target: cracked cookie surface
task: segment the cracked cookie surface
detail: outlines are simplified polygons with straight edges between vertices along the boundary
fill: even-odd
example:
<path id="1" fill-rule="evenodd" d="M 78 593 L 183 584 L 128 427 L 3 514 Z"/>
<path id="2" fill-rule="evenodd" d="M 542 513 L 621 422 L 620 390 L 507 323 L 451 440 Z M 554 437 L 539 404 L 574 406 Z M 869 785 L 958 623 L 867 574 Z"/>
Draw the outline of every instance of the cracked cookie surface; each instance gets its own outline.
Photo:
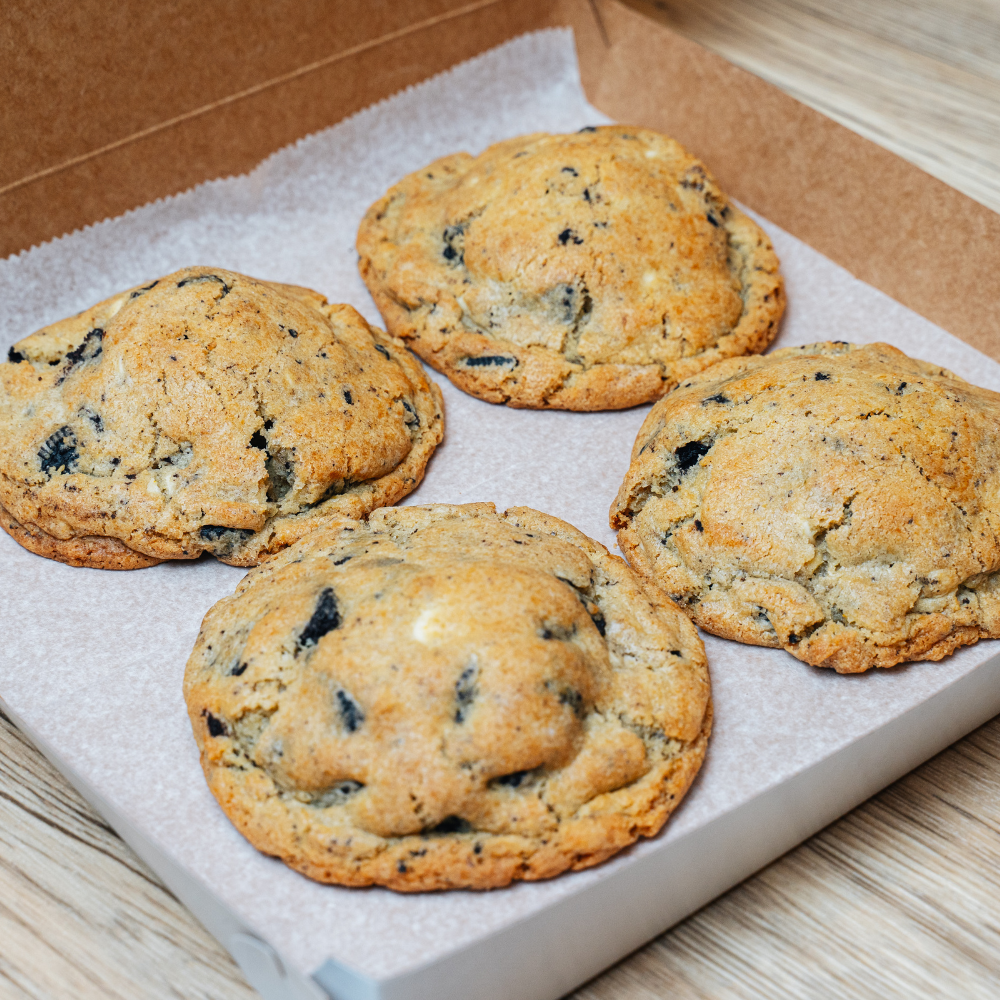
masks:
<path id="1" fill-rule="evenodd" d="M 359 517 L 414 490 L 444 430 L 440 393 L 401 342 L 370 326 L 349 306 L 331 304 L 309 289 L 260 281 L 222 269 L 189 268 L 116 296 L 17 342 L 0 368 L 0 525 L 28 550 L 74 565 L 129 570 L 164 560 L 197 558 L 204 550 L 233 565 L 252 565 L 334 516 Z"/>
<path id="2" fill-rule="evenodd" d="M 378 884 L 402 891 L 499 887 L 517 879 L 541 879 L 599 863 L 642 836 L 655 836 L 688 788 L 703 759 L 711 723 L 709 680 L 703 645 L 690 622 L 656 586 L 641 582 L 622 560 L 566 523 L 525 507 L 497 514 L 492 504 L 390 508 L 321 529 L 246 575 L 234 594 L 208 612 L 185 674 L 185 697 L 208 784 L 229 818 L 254 846 L 316 880 L 355 886 Z"/>
<path id="3" fill-rule="evenodd" d="M 784 307 L 784 290 L 776 256 L 765 233 L 725 197 L 703 165 L 672 139 L 648 130 L 613 126 L 567 135 L 532 135 L 495 144 L 477 157 L 462 153 L 446 157 L 403 179 L 367 211 L 358 233 L 359 268 L 390 331 L 463 390 L 485 400 L 518 407 L 596 410 L 624 408 L 656 399 L 680 381 L 723 358 L 764 350 L 775 336 Z"/>
<path id="4" fill-rule="evenodd" d="M 717 635 L 757 645 L 781 647 L 807 663 L 852 673 L 912 660 L 943 658 L 960 646 L 1000 635 L 1000 395 L 970 384 L 939 366 L 910 358 L 887 344 L 824 343 L 780 350 L 766 356 L 725 361 L 686 382 L 652 409 L 636 438 L 631 465 L 611 510 L 611 524 L 631 565 L 670 594 L 702 628 Z"/>

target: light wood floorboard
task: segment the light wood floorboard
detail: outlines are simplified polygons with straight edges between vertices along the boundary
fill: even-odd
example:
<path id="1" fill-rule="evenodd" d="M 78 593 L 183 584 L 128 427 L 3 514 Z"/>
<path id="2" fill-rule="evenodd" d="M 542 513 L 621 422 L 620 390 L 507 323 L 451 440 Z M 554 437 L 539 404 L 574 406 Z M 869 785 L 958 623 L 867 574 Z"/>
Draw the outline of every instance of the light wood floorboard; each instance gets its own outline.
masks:
<path id="1" fill-rule="evenodd" d="M 628 0 L 629 4 L 772 83 L 844 125 L 900 155 L 996 211 L 1000 211 L 1000 3 L 993 0 L 699 0 Z"/>

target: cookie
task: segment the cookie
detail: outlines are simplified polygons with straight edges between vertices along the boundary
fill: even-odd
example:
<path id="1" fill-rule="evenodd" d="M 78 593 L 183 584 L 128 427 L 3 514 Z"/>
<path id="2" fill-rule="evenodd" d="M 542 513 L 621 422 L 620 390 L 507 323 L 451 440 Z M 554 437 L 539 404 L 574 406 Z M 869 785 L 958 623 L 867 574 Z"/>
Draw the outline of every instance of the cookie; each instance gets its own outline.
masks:
<path id="1" fill-rule="evenodd" d="M 485 504 L 389 508 L 321 529 L 254 570 L 207 614 L 185 673 L 185 696 L 207 783 L 230 819 L 254 846 L 313 879 L 353 886 L 377 884 L 404 891 L 499 887 L 517 879 L 540 879 L 597 864 L 641 837 L 655 835 L 686 792 L 703 759 L 711 721 L 709 682 L 703 646 L 692 624 L 655 585 L 643 584 L 622 560 L 566 523 L 524 507 L 500 514 Z"/>
<path id="2" fill-rule="evenodd" d="M 805 663 L 851 673 L 921 659 L 937 660 L 980 638 L 1000 636 L 1000 395 L 971 385 L 939 366 L 910 358 L 887 344 L 824 343 L 780 350 L 768 356 L 727 360 L 692 378 L 652 408 L 639 433 L 628 472 L 611 510 L 611 524 L 632 567 L 665 589 L 705 631 L 742 642 L 783 648 Z"/>
<path id="3" fill-rule="evenodd" d="M 443 432 L 442 397 L 401 342 L 371 327 L 349 306 L 332 304 L 308 289 L 259 281 L 223 269 L 189 268 L 115 296 L 74 317 L 49 326 L 15 344 L 0 367 L 0 525 L 23 546 L 39 554 L 77 566 L 130 570 L 168 559 L 193 559 L 206 551 L 233 565 L 248 566 L 283 548 L 334 515 L 356 517 L 400 499 L 416 487 Z"/>
<path id="4" fill-rule="evenodd" d="M 685 378 L 722 359 L 765 349 L 775 336 L 785 299 L 777 258 L 764 231 L 727 199 L 702 164 L 670 138 L 648 130 L 613 126 L 567 135 L 538 134 L 501 142 L 476 157 L 463 153 L 446 157 L 403 179 L 367 211 L 357 241 L 360 271 L 391 332 L 464 391 L 485 400 L 517 407 L 598 410 L 623 408 L 654 400 Z"/>

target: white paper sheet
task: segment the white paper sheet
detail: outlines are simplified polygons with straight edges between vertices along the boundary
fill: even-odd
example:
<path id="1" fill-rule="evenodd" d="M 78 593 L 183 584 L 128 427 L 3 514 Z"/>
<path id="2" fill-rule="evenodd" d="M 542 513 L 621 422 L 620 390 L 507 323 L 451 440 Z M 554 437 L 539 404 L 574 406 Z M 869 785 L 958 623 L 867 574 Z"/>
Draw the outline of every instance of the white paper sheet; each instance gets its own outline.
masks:
<path id="1" fill-rule="evenodd" d="M 205 787 L 181 696 L 181 674 L 202 617 L 213 602 L 232 591 L 243 572 L 206 559 L 123 574 L 71 568 L 28 554 L 4 534 L 0 539 L 0 696 L 89 783 L 306 974 L 332 958 L 372 977 L 394 975 L 439 957 L 616 871 L 802 770 L 938 692 L 997 651 L 1000 643 L 981 643 L 945 660 L 848 677 L 807 667 L 786 654 L 706 637 L 716 705 L 715 733 L 702 775 L 664 833 L 594 870 L 484 894 L 461 892 L 416 896 L 317 885 L 254 851 L 230 825 Z M 274 155 L 248 176 L 210 183 L 0 262 L 0 346 L 127 287 L 191 264 L 217 265 L 264 278 L 311 286 L 380 320 L 355 268 L 354 234 L 365 208 L 404 174 L 456 149 L 478 152 L 493 141 L 533 131 L 570 131 L 609 120 L 588 105 L 580 85 L 571 33 L 555 30 L 522 37 Z M 524 503 L 564 518 L 613 548 L 606 512 L 628 465 L 630 447 L 647 409 L 591 414 L 515 411 L 474 400 L 434 373 L 446 396 L 446 438 L 409 503 L 493 500 L 499 508 Z M 948 367 L 980 385 L 1000 390 L 1000 366 L 849 274 L 762 218 L 781 258 L 790 302 L 778 345 L 830 339 L 888 343 Z"/>

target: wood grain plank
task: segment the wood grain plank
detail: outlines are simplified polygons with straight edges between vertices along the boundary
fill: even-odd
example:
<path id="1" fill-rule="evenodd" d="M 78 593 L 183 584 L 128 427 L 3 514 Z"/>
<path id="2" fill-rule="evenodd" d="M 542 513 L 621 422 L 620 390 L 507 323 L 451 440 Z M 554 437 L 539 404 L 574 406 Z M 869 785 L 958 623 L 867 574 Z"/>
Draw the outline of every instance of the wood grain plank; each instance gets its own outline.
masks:
<path id="1" fill-rule="evenodd" d="M 134 1000 L 138 997 L 246 1000 L 257 996 L 227 954 L 149 870 L 16 729 L 0 713 L 0 998 L 43 1000 Z"/>
<path id="2" fill-rule="evenodd" d="M 643 1000 L 654 997 L 771 1000 L 777 997 L 870 998 L 996 998 L 1000 993 L 1000 724 L 998 718 L 972 734 L 574 994 L 577 1000 Z"/>
<path id="3" fill-rule="evenodd" d="M 835 0 L 625 0 L 632 6 L 781 88 L 798 99 L 906 159 L 991 208 L 1000 212 L 1000 158 L 997 154 L 1000 131 L 1000 6 L 993 0 Z"/>

